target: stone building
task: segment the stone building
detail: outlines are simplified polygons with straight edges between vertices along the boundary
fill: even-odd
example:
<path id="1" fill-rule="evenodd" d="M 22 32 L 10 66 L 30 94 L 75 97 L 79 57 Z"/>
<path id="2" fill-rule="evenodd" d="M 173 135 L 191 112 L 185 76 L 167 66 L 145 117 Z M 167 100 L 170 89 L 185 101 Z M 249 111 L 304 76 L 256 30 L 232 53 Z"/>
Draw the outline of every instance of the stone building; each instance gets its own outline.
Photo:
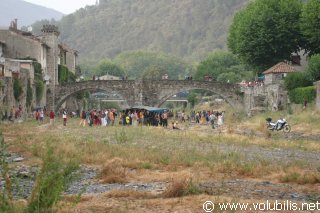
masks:
<path id="1" fill-rule="evenodd" d="M 283 62 L 281 62 L 263 72 L 265 76 L 265 80 L 264 80 L 263 84 L 254 84 L 251 86 L 244 88 L 245 96 L 245 102 L 248 103 L 246 111 L 250 114 L 259 111 L 265 111 L 269 110 L 276 111 L 282 109 L 286 107 L 288 103 L 288 95 L 283 83 L 284 78 L 291 73 L 297 72 L 293 66 Z"/>
<path id="2" fill-rule="evenodd" d="M 50 101 L 54 101 L 50 94 L 52 91 L 54 94 L 54 86 L 59 84 L 58 81 L 58 66 L 61 65 L 68 67 L 69 71 L 75 73 L 76 69 L 76 64 L 77 52 L 59 41 L 59 32 L 57 27 L 53 25 L 44 25 L 42 29 L 42 34 L 38 36 L 34 35 L 30 32 L 18 30 L 17 25 L 17 20 L 14 20 L 8 29 L 0 29 L 0 80 L 7 83 L 2 86 L 1 105 L 8 108 L 13 104 L 18 105 L 24 103 L 15 103 L 15 100 L 12 100 L 12 89 L 8 88 L 4 88 L 10 85 L 10 79 L 12 81 L 12 75 L 18 75 L 14 73 L 19 73 L 18 77 L 24 82 L 30 79 L 34 88 L 33 80 L 34 76 L 34 72 L 31 60 L 22 60 L 25 59 L 32 59 L 41 64 L 43 80 L 45 83 L 44 95 L 40 102 L 41 103 L 33 103 L 33 106 L 37 105 L 44 106 Z M 20 78 L 28 78 L 26 79 L 22 79 Z"/>
<path id="3" fill-rule="evenodd" d="M 276 84 L 280 84 L 286 76 L 290 73 L 296 72 L 295 68 L 292 66 L 283 62 L 281 62 L 279 63 L 267 70 L 262 73 L 265 75 L 265 79 L 264 83 L 265 85 Z"/>

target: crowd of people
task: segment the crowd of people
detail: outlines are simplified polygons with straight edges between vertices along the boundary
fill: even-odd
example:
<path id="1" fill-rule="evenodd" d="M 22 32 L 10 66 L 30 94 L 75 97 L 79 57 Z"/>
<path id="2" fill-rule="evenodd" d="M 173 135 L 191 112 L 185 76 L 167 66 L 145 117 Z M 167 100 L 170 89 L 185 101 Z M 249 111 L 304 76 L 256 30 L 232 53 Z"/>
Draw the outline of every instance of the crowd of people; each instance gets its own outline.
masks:
<path id="1" fill-rule="evenodd" d="M 17 106 L 19 107 L 13 106 L 12 107 L 9 112 L 6 110 L 4 111 L 1 119 L 2 121 L 6 120 L 13 121 L 14 119 L 18 119 L 21 118 L 23 110 L 21 105 Z"/>
<path id="2" fill-rule="evenodd" d="M 223 110 L 222 112 L 216 111 L 210 110 L 212 111 L 207 111 L 203 110 L 205 111 L 194 112 L 194 110 L 191 114 L 191 118 L 193 118 L 194 119 L 196 123 L 205 124 L 211 124 L 213 128 L 215 128 L 223 125 L 224 123 L 225 112 Z"/>
<path id="3" fill-rule="evenodd" d="M 107 109 L 99 110 L 94 108 L 89 110 L 83 111 L 72 112 L 67 109 L 62 109 L 58 112 L 58 116 L 62 116 L 63 124 L 66 127 L 68 119 L 73 117 L 80 118 L 80 122 L 79 125 L 83 127 L 87 126 L 91 127 L 100 126 L 112 126 L 116 125 L 116 117 L 119 125 L 124 126 L 140 126 L 144 125 L 149 126 L 161 126 L 167 128 L 178 129 L 178 122 L 184 123 L 185 122 L 194 122 L 195 124 L 206 125 L 210 125 L 214 128 L 216 128 L 223 125 L 224 121 L 225 111 L 220 112 L 211 110 L 205 111 L 193 111 L 189 114 L 184 111 L 174 112 L 168 110 L 158 111 L 150 111 L 143 109 L 129 109 L 118 112 L 116 109 Z M 43 123 L 46 116 L 50 118 L 50 124 L 54 126 L 55 115 L 54 111 L 47 112 L 45 108 L 40 108 L 35 111 L 34 117 L 39 124 Z M 169 119 L 172 119 L 171 126 L 169 126 Z"/>
<path id="4" fill-rule="evenodd" d="M 107 109 L 99 110 L 94 108 L 89 110 L 72 112 L 68 109 L 61 109 L 57 114 L 57 116 L 61 117 L 63 121 L 63 125 L 66 126 L 69 118 L 77 117 L 81 119 L 79 125 L 84 127 L 88 126 L 92 127 L 97 126 L 114 126 L 116 118 L 120 122 L 117 124 L 124 126 L 136 126 L 140 125 L 168 127 L 174 129 L 180 129 L 177 127 L 179 120 L 181 123 L 188 122 L 194 122 L 197 124 L 211 124 L 214 128 L 223 125 L 224 121 L 224 112 L 213 111 L 197 111 L 199 112 L 192 111 L 189 115 L 185 111 L 173 112 L 168 110 L 158 111 L 150 111 L 143 109 L 129 109 L 118 112 L 116 109 Z M 32 117 L 37 121 L 39 125 L 43 124 L 46 116 L 50 119 L 50 124 L 53 126 L 56 115 L 53 110 L 47 111 L 46 107 L 39 107 L 33 110 Z M 22 112 L 22 108 L 20 105 L 18 108 L 12 107 L 9 114 L 5 113 L 1 120 L 19 118 Z M 171 126 L 169 126 L 168 120 L 172 118 Z"/>
<path id="5" fill-rule="evenodd" d="M 116 117 L 120 118 L 119 119 L 119 125 L 126 126 L 136 126 L 140 125 L 157 126 L 163 126 L 168 127 L 168 120 L 169 112 L 165 111 L 160 113 L 161 112 L 151 112 L 146 110 L 140 109 L 129 110 L 125 110 L 118 112 L 114 109 L 108 109 L 100 110 L 94 109 L 86 111 L 82 111 L 79 116 L 81 120 L 79 125 L 84 126 L 88 125 L 89 126 L 114 126 Z"/>
<path id="6" fill-rule="evenodd" d="M 244 81 L 244 80 L 240 82 L 239 85 L 245 87 L 260 87 L 264 86 L 264 81 Z"/>

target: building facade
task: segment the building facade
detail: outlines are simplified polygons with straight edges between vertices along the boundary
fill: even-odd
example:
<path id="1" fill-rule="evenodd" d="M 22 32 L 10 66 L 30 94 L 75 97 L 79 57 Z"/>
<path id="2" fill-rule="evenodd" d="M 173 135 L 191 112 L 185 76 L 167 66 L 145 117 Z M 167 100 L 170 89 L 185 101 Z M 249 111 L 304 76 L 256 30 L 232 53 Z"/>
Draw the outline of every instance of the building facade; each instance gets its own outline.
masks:
<path id="1" fill-rule="evenodd" d="M 54 92 L 54 87 L 59 84 L 58 79 L 58 66 L 61 65 L 68 67 L 69 71 L 75 73 L 78 53 L 59 41 L 59 32 L 57 27 L 53 25 L 45 25 L 43 26 L 41 35 L 36 36 L 29 32 L 18 30 L 17 25 L 17 20 L 14 20 L 8 29 L 0 29 L 0 79 L 8 83 L 2 86 L 2 94 L 1 105 L 8 108 L 12 105 L 18 105 L 23 104 L 22 98 L 20 101 L 12 100 L 12 89 L 8 88 L 4 89 L 5 86 L 9 86 L 8 82 L 13 81 L 13 77 L 18 77 L 23 82 L 30 80 L 34 90 L 34 69 L 31 62 L 35 61 L 41 64 L 42 71 L 42 75 L 45 86 L 42 99 L 39 103 L 33 103 L 32 107 L 41 106 L 46 106 L 47 103 L 55 100 L 49 98 L 51 97 L 50 93 Z"/>
<path id="2" fill-rule="evenodd" d="M 255 84 L 251 86 L 244 88 L 245 96 L 245 102 L 247 103 L 246 107 L 246 111 L 250 114 L 254 114 L 255 112 L 272 110 L 273 111 L 277 111 L 286 108 L 289 102 L 288 94 L 283 82 L 286 77 L 292 73 L 297 72 L 295 68 L 291 65 L 287 63 L 280 62 L 269 69 L 263 72 L 265 76 L 263 83 Z"/>

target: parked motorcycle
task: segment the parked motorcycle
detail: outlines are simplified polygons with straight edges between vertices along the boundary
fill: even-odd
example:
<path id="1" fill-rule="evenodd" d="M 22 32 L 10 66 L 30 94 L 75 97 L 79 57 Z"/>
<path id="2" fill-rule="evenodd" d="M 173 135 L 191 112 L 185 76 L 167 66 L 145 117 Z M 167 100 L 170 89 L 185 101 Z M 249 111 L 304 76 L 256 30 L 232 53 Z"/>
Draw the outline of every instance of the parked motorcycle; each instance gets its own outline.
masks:
<path id="1" fill-rule="evenodd" d="M 291 127 L 286 120 L 286 119 L 283 118 L 278 120 L 277 122 L 272 122 L 272 118 L 268 118 L 266 119 L 267 123 L 266 121 L 267 127 L 268 129 L 274 131 L 274 130 L 278 131 L 283 130 L 283 132 L 288 133 L 291 131 Z"/>

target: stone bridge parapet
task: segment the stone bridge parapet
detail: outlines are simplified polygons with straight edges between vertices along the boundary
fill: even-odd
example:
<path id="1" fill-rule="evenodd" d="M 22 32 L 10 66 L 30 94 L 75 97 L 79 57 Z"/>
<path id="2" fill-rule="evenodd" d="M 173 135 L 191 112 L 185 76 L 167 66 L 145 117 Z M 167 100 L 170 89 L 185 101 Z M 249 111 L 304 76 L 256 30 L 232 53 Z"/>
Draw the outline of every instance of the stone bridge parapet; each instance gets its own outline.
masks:
<path id="1" fill-rule="evenodd" d="M 62 104 L 71 96 L 81 91 L 98 92 L 98 91 L 115 92 L 125 100 L 129 106 L 139 105 L 160 106 L 168 99 L 179 92 L 200 89 L 210 91 L 219 95 L 229 103 L 233 107 L 238 110 L 243 109 L 243 94 L 239 85 L 223 83 L 212 81 L 177 80 L 98 80 L 94 81 L 85 81 L 56 86 L 54 93 L 54 102 L 49 104 L 53 108 L 57 111 Z"/>

